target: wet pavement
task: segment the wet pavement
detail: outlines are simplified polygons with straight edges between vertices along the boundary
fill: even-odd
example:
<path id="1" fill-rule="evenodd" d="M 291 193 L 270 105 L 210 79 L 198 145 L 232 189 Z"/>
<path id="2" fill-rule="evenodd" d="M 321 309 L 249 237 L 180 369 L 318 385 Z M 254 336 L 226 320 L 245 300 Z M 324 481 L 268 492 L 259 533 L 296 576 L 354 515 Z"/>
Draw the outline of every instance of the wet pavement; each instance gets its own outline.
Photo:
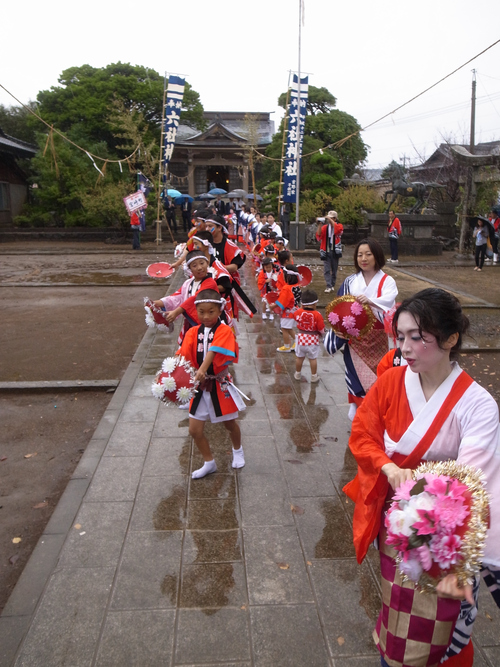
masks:
<path id="1" fill-rule="evenodd" d="M 235 383 L 251 399 L 239 418 L 247 466 L 235 472 L 231 467 L 231 445 L 224 427 L 209 424 L 206 428 L 219 471 L 201 480 L 191 480 L 190 472 L 201 465 L 201 458 L 189 437 L 187 413 L 162 405 L 151 396 L 150 385 L 163 359 L 176 351 L 175 337 L 148 331 L 136 353 L 0 619 L 0 666 L 157 666 L 178 665 L 350 667 L 376 667 L 380 662 L 371 635 L 380 605 L 377 554 L 372 550 L 361 567 L 356 563 L 351 537 L 352 504 L 341 491 L 355 473 L 355 463 L 347 447 L 350 427 L 342 358 L 323 355 L 318 361 L 319 383 L 313 386 L 306 361 L 301 382 L 293 379 L 294 355 L 275 352 L 281 341 L 278 324 L 257 317 L 240 321 L 240 361 L 234 369 Z M 475 633 L 476 665 L 492 667 L 500 663 L 499 612 L 484 589 Z M 246 290 L 258 301 L 250 265 L 245 272 Z M 179 272 L 172 284 L 174 290 L 182 277 Z"/>

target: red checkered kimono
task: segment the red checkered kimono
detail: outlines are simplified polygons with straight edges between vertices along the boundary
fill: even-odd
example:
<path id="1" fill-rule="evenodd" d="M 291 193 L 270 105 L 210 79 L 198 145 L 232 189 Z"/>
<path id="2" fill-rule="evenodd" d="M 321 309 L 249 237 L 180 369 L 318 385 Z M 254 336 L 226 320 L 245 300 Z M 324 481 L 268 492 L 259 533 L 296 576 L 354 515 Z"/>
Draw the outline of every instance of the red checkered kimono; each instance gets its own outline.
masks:
<path id="1" fill-rule="evenodd" d="M 452 460 L 481 469 L 486 477 L 488 491 L 492 493 L 491 520 L 483 561 L 498 564 L 500 557 L 500 466 L 498 409 L 493 398 L 454 363 L 450 374 L 427 402 L 424 396 L 419 376 L 407 366 L 388 369 L 374 384 L 359 408 L 353 422 L 349 446 L 358 464 L 358 475 L 343 489 L 355 503 L 353 523 L 354 544 L 358 562 L 363 560 L 372 541 L 379 535 L 382 582 L 382 608 L 374 635 L 379 651 L 391 667 L 430 667 L 439 664 L 444 655 L 453 656 L 445 663 L 447 667 L 472 665 L 472 642 L 468 642 L 476 610 L 465 602 L 417 592 L 411 582 L 403 583 L 394 562 L 395 551 L 385 544 L 383 513 L 392 495 L 386 476 L 381 472 L 382 466 L 392 461 L 402 468 L 415 468 L 423 460 Z M 460 633 L 454 633 L 455 626 L 460 625 Z"/>
<path id="2" fill-rule="evenodd" d="M 234 413 L 243 408 L 234 400 L 233 395 L 237 392 L 228 384 L 233 380 L 226 366 L 232 363 L 238 363 L 238 344 L 231 328 L 219 320 L 207 333 L 203 324 L 192 328 L 187 333 L 177 354 L 184 356 L 196 369 L 200 367 L 205 357 L 205 335 L 208 336 L 207 353 L 212 351 L 216 353 L 213 362 L 207 370 L 207 378 L 190 403 L 190 414 L 194 415 L 201 399 L 202 390 L 209 392 L 216 416 L 221 416 Z"/>
<path id="3" fill-rule="evenodd" d="M 324 320 L 318 311 L 299 308 L 293 315 L 294 318 L 297 324 L 298 331 L 296 339 L 296 345 L 319 345 L 319 336 L 324 333 L 325 329 Z"/>

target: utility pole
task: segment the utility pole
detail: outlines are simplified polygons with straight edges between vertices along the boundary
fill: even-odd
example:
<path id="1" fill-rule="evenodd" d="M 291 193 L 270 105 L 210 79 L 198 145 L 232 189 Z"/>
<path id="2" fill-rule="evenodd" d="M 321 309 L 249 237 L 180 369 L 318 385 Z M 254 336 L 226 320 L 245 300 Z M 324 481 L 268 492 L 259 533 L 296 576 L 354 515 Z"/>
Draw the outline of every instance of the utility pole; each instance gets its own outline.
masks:
<path id="1" fill-rule="evenodd" d="M 470 210 L 473 198 L 472 196 L 474 187 L 474 166 L 468 166 L 466 170 L 466 177 L 461 217 L 461 225 L 459 245 L 459 254 L 463 255 L 465 247 L 465 243 L 467 228 L 467 216 Z M 471 154 L 475 154 L 475 117 L 476 95 L 476 69 L 472 70 L 473 76 L 472 83 L 471 106 L 470 139 L 469 150 Z"/>

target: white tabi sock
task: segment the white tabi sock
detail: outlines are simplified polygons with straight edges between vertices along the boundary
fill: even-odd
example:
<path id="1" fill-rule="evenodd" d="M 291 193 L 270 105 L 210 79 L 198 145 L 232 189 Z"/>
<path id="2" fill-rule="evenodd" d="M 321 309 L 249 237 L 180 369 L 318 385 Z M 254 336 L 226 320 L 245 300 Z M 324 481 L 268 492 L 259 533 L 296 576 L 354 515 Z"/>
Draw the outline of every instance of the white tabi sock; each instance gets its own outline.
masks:
<path id="1" fill-rule="evenodd" d="M 217 471 L 216 461 L 212 460 L 213 461 L 205 462 L 204 464 L 200 469 L 196 470 L 192 473 L 192 478 L 195 479 L 201 478 L 209 474 Z"/>
<path id="2" fill-rule="evenodd" d="M 241 448 L 237 449 L 232 448 L 233 457 L 232 464 L 232 468 L 240 468 L 244 467 L 245 463 L 244 455 L 242 446 Z"/>

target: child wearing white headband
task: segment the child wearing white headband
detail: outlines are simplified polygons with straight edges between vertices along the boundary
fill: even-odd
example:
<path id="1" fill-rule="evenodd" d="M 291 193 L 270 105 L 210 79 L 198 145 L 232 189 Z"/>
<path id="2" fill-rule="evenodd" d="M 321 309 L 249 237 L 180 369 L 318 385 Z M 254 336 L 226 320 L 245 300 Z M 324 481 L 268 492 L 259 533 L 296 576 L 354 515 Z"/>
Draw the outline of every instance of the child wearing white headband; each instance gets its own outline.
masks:
<path id="1" fill-rule="evenodd" d="M 320 338 L 324 335 L 325 327 L 324 321 L 322 317 L 317 311 L 318 295 L 312 290 L 304 290 L 302 294 L 302 307 L 295 312 L 293 316 L 297 325 L 298 330 L 296 338 L 296 347 L 295 351 L 296 357 L 295 372 L 294 376 L 296 380 L 301 380 L 301 370 L 306 356 L 309 360 L 311 371 L 311 383 L 315 383 L 319 381 L 319 377 L 317 371 L 317 359 L 319 355 L 320 347 Z"/>
<path id="2" fill-rule="evenodd" d="M 232 444 L 232 467 L 236 469 L 245 466 L 245 461 L 241 441 L 241 433 L 237 420 L 239 410 L 245 410 L 245 405 L 238 390 L 234 386 L 227 365 L 238 361 L 238 345 L 232 329 L 219 319 L 226 300 L 214 289 L 204 289 L 196 294 L 195 301 L 199 324 L 188 331 L 177 353 L 186 358 L 197 370 L 195 380 L 199 382 L 198 390 L 189 405 L 189 433 L 193 438 L 204 462 L 202 467 L 192 472 L 192 479 L 198 479 L 217 471 L 217 465 L 204 432 L 205 422 L 222 423 L 228 431 Z"/>

